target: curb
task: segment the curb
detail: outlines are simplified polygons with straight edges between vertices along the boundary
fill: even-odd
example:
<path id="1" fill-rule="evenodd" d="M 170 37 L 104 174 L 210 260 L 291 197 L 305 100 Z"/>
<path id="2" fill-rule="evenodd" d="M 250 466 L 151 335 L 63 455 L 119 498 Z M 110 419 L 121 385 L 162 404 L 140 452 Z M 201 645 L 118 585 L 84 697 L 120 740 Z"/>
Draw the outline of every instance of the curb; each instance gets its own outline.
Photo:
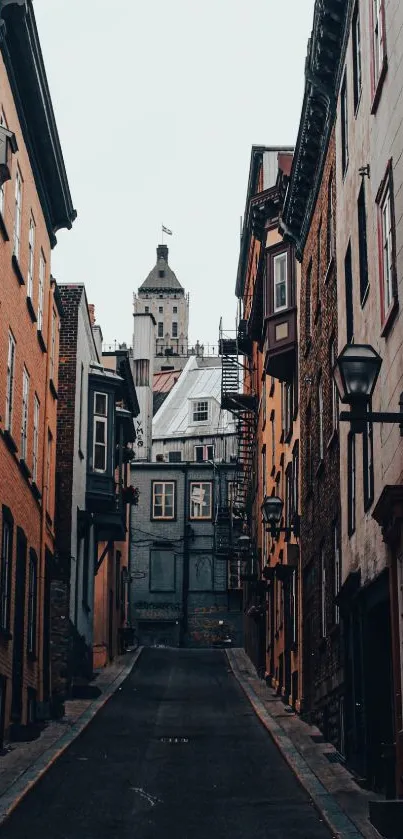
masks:
<path id="1" fill-rule="evenodd" d="M 12 783 L 8 789 L 0 798 L 0 828 L 27 794 L 78 736 L 87 728 L 89 724 L 129 675 L 140 656 L 144 647 L 140 647 L 136 652 L 132 661 L 122 669 L 120 673 L 106 688 L 103 694 L 92 702 L 89 706 L 74 722 L 67 733 L 63 735 L 51 746 Z"/>
<path id="2" fill-rule="evenodd" d="M 364 835 L 356 826 L 339 806 L 331 793 L 327 791 L 296 748 L 291 740 L 265 708 L 263 704 L 253 689 L 241 675 L 230 651 L 226 650 L 226 655 L 233 674 L 250 702 L 259 720 L 269 733 L 283 757 L 301 785 L 308 794 L 322 818 L 333 835 L 333 839 L 365 839 Z M 378 835 L 374 831 L 374 836 Z"/>

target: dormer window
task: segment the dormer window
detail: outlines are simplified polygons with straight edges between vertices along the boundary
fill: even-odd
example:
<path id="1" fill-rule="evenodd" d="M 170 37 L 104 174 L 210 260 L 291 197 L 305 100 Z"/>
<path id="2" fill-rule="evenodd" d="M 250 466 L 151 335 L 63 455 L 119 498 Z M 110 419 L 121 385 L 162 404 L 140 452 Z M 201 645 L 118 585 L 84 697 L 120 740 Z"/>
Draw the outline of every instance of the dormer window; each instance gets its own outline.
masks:
<path id="1" fill-rule="evenodd" d="M 94 471 L 102 473 L 106 471 L 107 467 L 107 405 L 108 399 L 107 394 L 99 392 L 95 392 L 94 397 L 94 414 L 93 457 Z"/>
<path id="2" fill-rule="evenodd" d="M 274 312 L 278 312 L 288 308 L 287 279 L 287 252 L 275 256 L 273 261 L 274 281 Z"/>
<path id="3" fill-rule="evenodd" d="M 194 423 L 204 422 L 208 422 L 209 418 L 209 404 L 207 400 L 202 400 L 198 401 L 194 401 L 192 404 L 192 415 Z"/>

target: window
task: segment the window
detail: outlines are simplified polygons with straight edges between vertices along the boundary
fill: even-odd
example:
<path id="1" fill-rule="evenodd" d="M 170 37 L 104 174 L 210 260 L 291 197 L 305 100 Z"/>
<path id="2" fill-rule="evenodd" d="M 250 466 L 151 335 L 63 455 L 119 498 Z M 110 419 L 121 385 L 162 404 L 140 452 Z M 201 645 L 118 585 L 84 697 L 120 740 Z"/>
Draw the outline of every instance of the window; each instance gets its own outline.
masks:
<path id="1" fill-rule="evenodd" d="M 1 554 L 0 583 L 0 629 L 8 632 L 10 619 L 11 576 L 12 568 L 13 536 L 13 519 L 8 508 L 4 506 L 2 508 L 2 531 Z"/>
<path id="2" fill-rule="evenodd" d="M 344 176 L 347 169 L 349 156 L 349 149 L 348 144 L 349 140 L 348 133 L 348 110 L 347 87 L 347 79 L 345 75 L 343 82 L 341 92 L 341 142 L 342 164 L 342 171 Z"/>
<path id="3" fill-rule="evenodd" d="M 274 312 L 277 312 L 287 308 L 288 304 L 287 297 L 287 253 L 283 253 L 274 257 L 273 263 L 274 267 Z"/>
<path id="4" fill-rule="evenodd" d="M 163 306 L 159 306 L 159 313 L 163 313 Z"/>
<path id="5" fill-rule="evenodd" d="M 106 393 L 95 392 L 94 397 L 94 431 L 93 454 L 94 471 L 99 472 L 105 472 L 107 469 L 107 406 L 108 398 Z"/>
<path id="6" fill-rule="evenodd" d="M 33 440 L 33 448 L 32 471 L 32 477 L 34 482 L 37 482 L 38 472 L 38 454 L 39 432 L 39 418 L 40 404 L 37 396 L 35 393 L 34 400 L 34 407 Z"/>
<path id="7" fill-rule="evenodd" d="M 293 449 L 292 460 L 292 512 L 293 518 L 299 514 L 299 441 L 296 441 Z"/>
<path id="8" fill-rule="evenodd" d="M 332 417 L 332 430 L 337 432 L 339 423 L 338 412 L 338 394 L 336 385 L 334 379 L 333 375 L 333 371 L 337 358 L 337 352 L 336 343 L 334 339 L 330 343 L 329 359 L 330 365 L 330 376 L 332 392 L 332 401 L 331 405 Z"/>
<path id="9" fill-rule="evenodd" d="M 352 266 L 351 243 L 349 243 L 345 257 L 345 282 L 346 304 L 346 326 L 347 336 L 346 334 L 347 343 L 352 343 L 354 332 L 354 321 L 353 298 L 353 283 Z"/>
<path id="10" fill-rule="evenodd" d="M 8 341 L 7 381 L 6 396 L 5 423 L 5 429 L 11 433 L 12 428 L 13 410 L 14 381 L 15 367 L 15 346 L 16 348 L 15 340 L 11 332 L 9 332 Z"/>
<path id="11" fill-rule="evenodd" d="M 214 445 L 196 445 L 194 448 L 194 461 L 199 462 L 213 461 L 214 457 Z"/>
<path id="12" fill-rule="evenodd" d="M 53 308 L 52 313 L 51 336 L 51 342 L 50 365 L 50 379 L 55 383 L 55 366 L 56 344 L 57 320 L 56 312 Z"/>
<path id="13" fill-rule="evenodd" d="M 334 202 L 334 177 L 332 172 L 329 179 L 328 188 L 328 194 L 327 198 L 328 202 L 327 211 L 327 265 L 329 266 L 335 254 L 335 225 Z"/>
<path id="14" fill-rule="evenodd" d="M 35 224 L 32 214 L 30 219 L 29 236 L 29 246 L 28 263 L 27 286 L 27 296 L 32 299 L 33 295 L 34 262 L 35 240 Z"/>
<path id="15" fill-rule="evenodd" d="M 150 363 L 149 359 L 139 359 L 134 361 L 134 379 L 136 387 L 149 386 L 149 371 Z"/>
<path id="16" fill-rule="evenodd" d="M 152 481 L 152 518 L 155 520 L 173 520 L 175 517 L 175 485 L 174 481 L 166 482 Z"/>
<path id="17" fill-rule="evenodd" d="M 292 642 L 295 646 L 298 642 L 298 574 L 297 570 L 294 570 L 292 575 L 291 594 L 291 605 L 292 627 Z"/>
<path id="18" fill-rule="evenodd" d="M 322 638 L 325 638 L 327 633 L 327 625 L 326 602 L 326 575 L 325 554 L 324 547 L 322 547 L 321 552 L 321 634 Z"/>
<path id="19" fill-rule="evenodd" d="M 47 452 L 46 473 L 46 488 L 47 492 L 46 499 L 46 509 L 48 513 L 50 513 L 51 487 L 51 481 L 52 453 L 52 444 L 53 440 L 52 435 L 48 428 Z"/>
<path id="20" fill-rule="evenodd" d="M 372 83 L 374 96 L 376 96 L 377 90 L 386 69 L 386 52 L 385 29 L 384 6 L 384 0 L 372 0 L 372 27 L 373 31 L 372 42 L 372 62 L 373 74 Z"/>
<path id="21" fill-rule="evenodd" d="M 364 181 L 363 179 L 359 194 L 357 207 L 358 213 L 359 252 L 360 294 L 360 301 L 362 306 L 367 296 L 368 288 L 368 268 L 367 245 L 366 207 L 365 202 L 365 188 Z"/>
<path id="22" fill-rule="evenodd" d="M 22 180 L 19 168 L 17 166 L 15 188 L 15 201 L 14 224 L 14 243 L 13 252 L 17 259 L 19 259 L 20 251 L 21 224 L 22 206 Z"/>
<path id="23" fill-rule="evenodd" d="M 39 279 L 38 300 L 37 323 L 37 327 L 38 331 L 43 331 L 43 308 L 44 294 L 45 272 L 45 261 L 44 256 L 42 250 L 41 252 L 39 266 Z"/>
<path id="24" fill-rule="evenodd" d="M 212 482 L 191 482 L 190 487 L 190 519 L 211 519 L 212 515 Z"/>
<path id="25" fill-rule="evenodd" d="M 348 436 L 348 535 L 350 536 L 354 533 L 356 525 L 356 456 L 355 435 L 350 432 Z"/>
<path id="26" fill-rule="evenodd" d="M 288 528 L 292 525 L 293 515 L 293 511 L 292 507 L 293 503 L 293 493 L 292 470 L 292 463 L 290 462 L 287 466 L 286 471 L 285 494 L 285 527 Z"/>
<path id="27" fill-rule="evenodd" d="M 164 269 L 160 269 L 158 272 L 159 279 L 160 278 L 164 278 L 165 274 L 165 273 Z"/>
<path id="28" fill-rule="evenodd" d="M 209 418 L 209 405 L 207 401 L 197 401 L 193 403 L 192 414 L 194 423 L 203 422 L 208 422 Z"/>
<path id="29" fill-rule="evenodd" d="M 395 249 L 395 235 L 392 168 L 391 160 L 388 165 L 387 172 L 376 197 L 376 201 L 378 205 L 378 229 L 380 265 L 381 295 L 381 303 L 382 325 L 386 322 L 397 302 L 397 291 Z"/>
<path id="30" fill-rule="evenodd" d="M 353 59 L 353 82 L 354 104 L 354 110 L 357 111 L 361 95 L 362 81 L 362 70 L 361 47 L 360 17 L 359 10 L 359 2 L 357 0 L 353 16 L 352 27 Z"/>
<path id="31" fill-rule="evenodd" d="M 366 430 L 362 436 L 363 454 L 363 472 L 364 494 L 364 510 L 367 511 L 372 504 L 374 497 L 374 475 L 373 452 L 373 428 L 371 423 L 368 423 Z"/>
<path id="32" fill-rule="evenodd" d="M 285 415 L 284 420 L 284 424 L 285 440 L 292 434 L 293 426 L 293 383 L 286 382 L 284 385 L 284 409 Z"/>
<path id="33" fill-rule="evenodd" d="M 32 548 L 30 550 L 29 563 L 28 596 L 28 616 L 27 639 L 27 651 L 31 656 L 35 656 L 36 650 L 37 612 L 37 557 L 35 552 Z"/>
<path id="34" fill-rule="evenodd" d="M 172 336 L 173 338 L 177 338 L 178 336 L 178 323 L 176 322 L 172 322 Z"/>
<path id="35" fill-rule="evenodd" d="M 339 541 L 338 526 L 337 521 L 333 526 L 333 538 L 334 560 L 334 595 L 336 599 L 341 587 L 341 562 Z M 334 603 L 334 623 L 339 625 L 340 619 L 340 611 L 338 605 Z"/>
<path id="36" fill-rule="evenodd" d="M 266 374 L 263 374 L 262 387 L 262 418 L 263 428 L 266 424 L 267 402 L 267 383 Z"/>
<path id="37" fill-rule="evenodd" d="M 311 259 L 307 269 L 306 280 L 306 287 L 305 302 L 306 306 L 305 311 L 305 339 L 307 343 L 311 339 L 312 326 L 312 261 Z"/>
<path id="38" fill-rule="evenodd" d="M 177 306 L 173 306 L 173 314 L 177 314 Z"/>
<path id="39" fill-rule="evenodd" d="M 21 434 L 21 458 L 26 461 L 27 459 L 27 446 L 28 424 L 29 394 L 30 377 L 25 366 L 24 365 L 23 373 L 22 400 Z"/>
<path id="40" fill-rule="evenodd" d="M 146 306 L 145 309 L 145 313 L 149 313 L 149 306 Z"/>
<path id="41" fill-rule="evenodd" d="M 318 423 L 319 441 L 319 458 L 321 462 L 324 457 L 324 418 L 323 414 L 324 410 L 323 389 L 323 385 L 322 378 L 320 378 L 318 384 Z"/>
<path id="42" fill-rule="evenodd" d="M 158 337 L 161 338 L 163 337 L 163 322 L 158 322 Z"/>
<path id="43" fill-rule="evenodd" d="M 182 456 L 181 451 L 170 451 L 168 454 L 168 461 L 172 463 L 179 462 L 181 462 L 182 458 Z"/>

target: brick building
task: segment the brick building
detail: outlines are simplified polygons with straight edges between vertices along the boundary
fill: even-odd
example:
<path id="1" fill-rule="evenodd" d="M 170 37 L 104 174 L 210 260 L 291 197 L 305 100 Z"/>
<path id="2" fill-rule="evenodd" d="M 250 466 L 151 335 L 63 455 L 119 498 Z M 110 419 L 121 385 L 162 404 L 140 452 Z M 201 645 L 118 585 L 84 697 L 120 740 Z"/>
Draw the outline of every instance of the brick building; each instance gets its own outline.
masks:
<path id="1" fill-rule="evenodd" d="M 23 5 L 12 2 L 0 10 L 0 129 L 3 149 L 6 155 L 2 168 L 3 183 L 0 192 L 0 333 L 2 343 L 0 373 L 0 513 L 1 517 L 0 600 L 0 735 L 21 736 L 21 727 L 34 722 L 50 695 L 50 569 L 55 549 L 55 463 L 59 325 L 61 306 L 56 284 L 50 273 L 51 250 L 56 243 L 56 230 L 70 227 L 76 215 L 72 204 L 47 82 L 31 0 Z"/>

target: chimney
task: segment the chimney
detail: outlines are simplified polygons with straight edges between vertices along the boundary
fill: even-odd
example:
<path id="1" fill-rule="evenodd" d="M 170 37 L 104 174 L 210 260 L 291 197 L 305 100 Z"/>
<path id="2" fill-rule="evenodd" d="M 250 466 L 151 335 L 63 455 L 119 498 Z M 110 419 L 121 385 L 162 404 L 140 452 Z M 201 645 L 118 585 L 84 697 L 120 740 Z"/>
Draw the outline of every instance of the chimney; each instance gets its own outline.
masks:
<path id="1" fill-rule="evenodd" d="M 93 304 L 88 304 L 88 308 L 89 312 L 91 327 L 93 327 L 95 323 L 96 318 L 95 317 L 95 305 Z"/>
<path id="2" fill-rule="evenodd" d="M 159 244 L 157 248 L 157 261 L 160 259 L 164 259 L 168 264 L 168 246 L 163 244 Z"/>

